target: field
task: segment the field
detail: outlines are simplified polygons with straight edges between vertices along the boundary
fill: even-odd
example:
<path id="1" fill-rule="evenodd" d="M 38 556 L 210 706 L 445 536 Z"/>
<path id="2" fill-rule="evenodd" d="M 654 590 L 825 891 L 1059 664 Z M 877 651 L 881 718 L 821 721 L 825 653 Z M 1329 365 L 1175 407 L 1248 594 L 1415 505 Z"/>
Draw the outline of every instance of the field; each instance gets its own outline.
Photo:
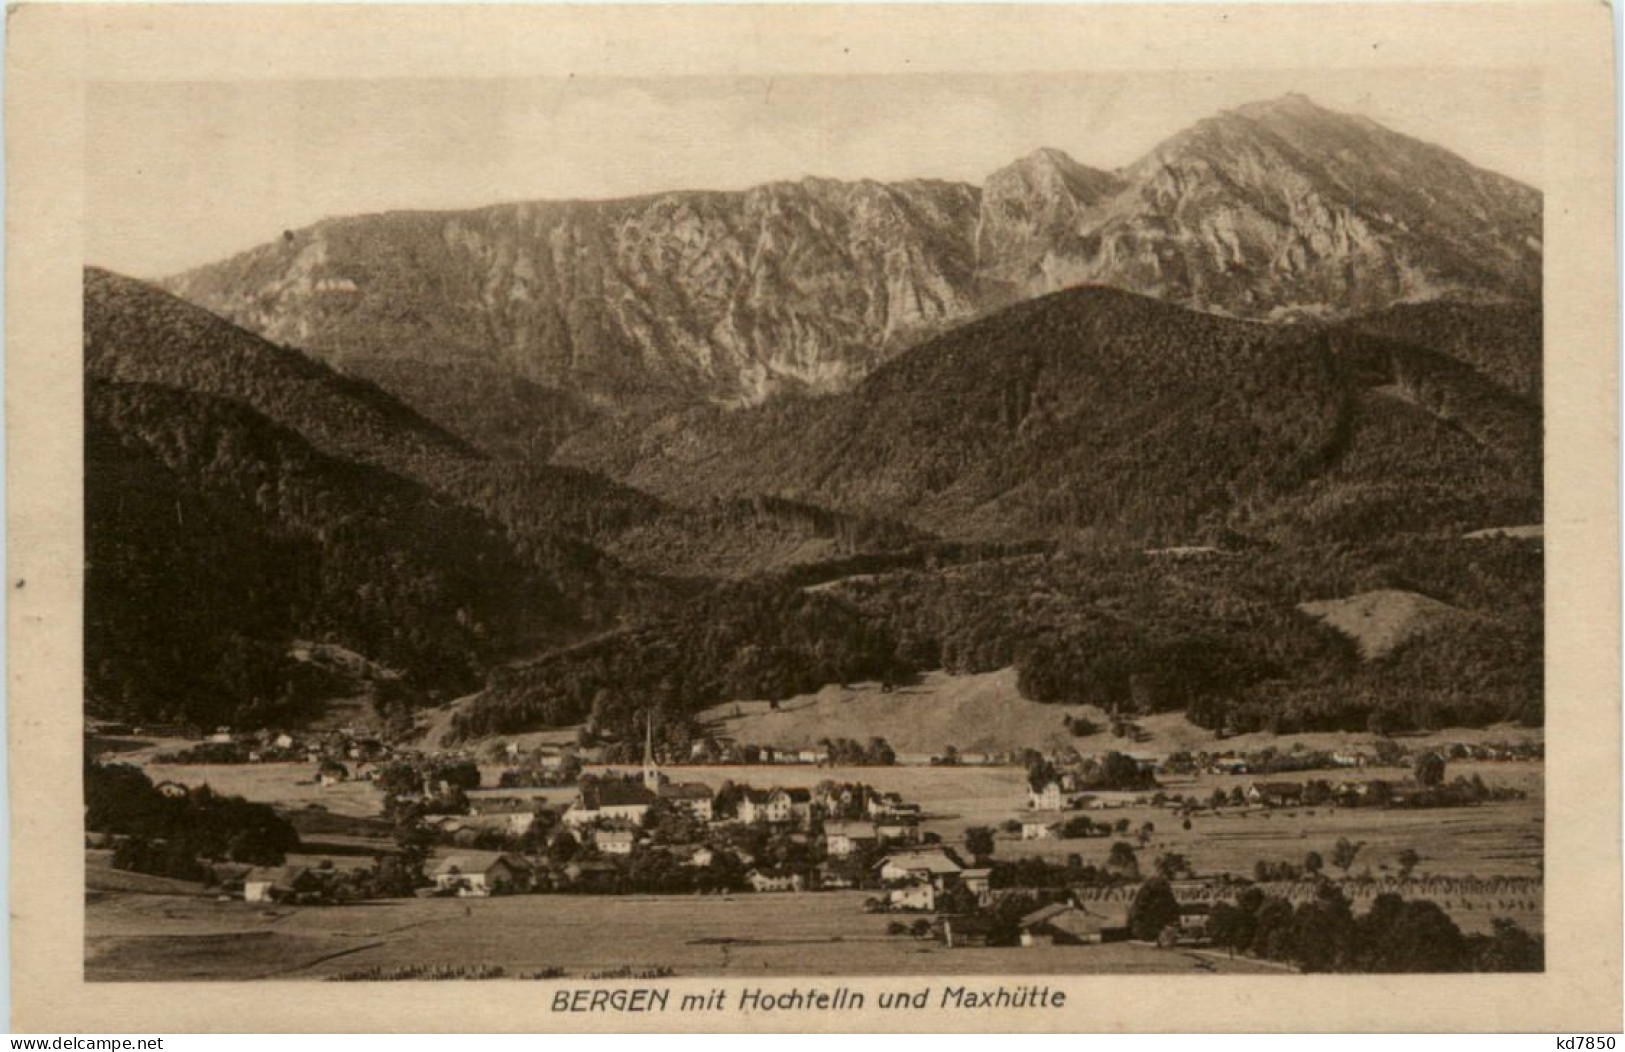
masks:
<path id="1" fill-rule="evenodd" d="M 326 787 L 314 782 L 315 766 L 309 763 L 224 764 L 216 765 L 144 763 L 142 768 L 154 782 L 171 780 L 190 787 L 206 785 L 218 792 L 276 805 L 292 810 L 316 804 L 336 814 L 356 816 L 374 816 L 382 813 L 382 794 L 369 782 L 356 781 Z"/>
<path id="2" fill-rule="evenodd" d="M 530 896 L 481 900 L 420 899 L 337 907 L 268 908 L 261 905 L 142 894 L 105 895 L 87 905 L 86 979 L 136 981 L 199 979 L 314 979 L 358 969 L 416 964 L 501 965 L 511 975 L 556 967 L 577 978 L 617 968 L 672 968 L 678 976 L 741 976 L 914 974 L 1011 975 L 1110 973 L 1175 974 L 1276 971 L 1267 964 L 1121 942 L 1104 946 L 949 950 L 929 941 L 884 934 L 888 917 L 862 913 L 863 893 L 839 892 L 808 895 L 657 897 Z"/>
<path id="3" fill-rule="evenodd" d="M 939 672 L 926 673 L 919 682 L 882 694 L 877 683 L 825 687 L 816 693 L 796 696 L 781 702 L 776 712 L 764 701 L 743 701 L 716 706 L 701 713 L 700 718 L 713 724 L 716 734 L 755 744 L 791 748 L 815 747 L 821 738 L 837 735 L 864 741 L 876 736 L 885 738 L 896 752 L 931 755 L 951 744 L 963 751 L 1000 751 L 1032 747 L 1047 751 L 1074 741 L 1062 723 L 1065 715 L 1090 713 L 1099 720 L 1101 713 L 1089 706 L 1048 705 L 1025 700 L 1018 691 L 1013 668 L 984 674 L 952 675 Z"/>
<path id="4" fill-rule="evenodd" d="M 1051 705 L 1025 700 L 1016 689 L 1016 670 L 1007 668 L 983 674 L 951 675 L 941 672 L 925 673 L 917 683 L 883 694 L 877 682 L 833 686 L 782 701 L 775 712 L 766 701 L 743 700 L 712 707 L 701 714 L 716 734 L 752 744 L 811 749 L 824 737 L 841 736 L 865 742 L 871 737 L 884 737 L 898 754 L 939 755 L 949 744 L 966 753 L 1036 748 L 1046 751 L 1071 745 L 1086 756 L 1114 749 L 1159 757 L 1178 751 L 1248 751 L 1272 746 L 1284 752 L 1300 744 L 1307 749 L 1371 749 L 1372 734 L 1357 732 L 1315 732 L 1283 736 L 1260 732 L 1217 739 L 1212 731 L 1196 726 L 1175 711 L 1136 718 L 1143 738 L 1130 742 L 1111 736 L 1109 714 L 1094 705 Z M 1509 724 L 1479 729 L 1455 729 L 1403 736 L 1398 740 L 1413 749 L 1455 742 L 1540 741 L 1543 731 Z M 1062 724 L 1067 715 L 1086 717 L 1101 730 L 1078 738 Z"/>

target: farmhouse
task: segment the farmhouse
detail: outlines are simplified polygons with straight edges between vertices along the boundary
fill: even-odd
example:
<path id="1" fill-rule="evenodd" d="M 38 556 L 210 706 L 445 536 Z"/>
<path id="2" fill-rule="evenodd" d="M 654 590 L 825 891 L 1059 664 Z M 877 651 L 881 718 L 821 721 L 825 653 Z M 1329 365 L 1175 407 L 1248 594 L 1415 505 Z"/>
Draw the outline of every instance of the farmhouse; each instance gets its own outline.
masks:
<path id="1" fill-rule="evenodd" d="M 910 815 L 918 816 L 919 806 L 905 803 L 899 793 L 891 792 L 882 794 L 876 793 L 869 796 L 865 803 L 865 809 L 871 817 Z"/>
<path id="2" fill-rule="evenodd" d="M 1296 805 L 1302 803 L 1303 789 L 1301 784 L 1278 782 L 1253 782 L 1244 792 L 1249 803 L 1255 806 L 1276 807 Z"/>
<path id="3" fill-rule="evenodd" d="M 845 889 L 857 887 L 857 882 L 851 874 L 830 863 L 826 862 L 817 866 L 818 887 L 822 889 Z"/>
<path id="4" fill-rule="evenodd" d="M 917 851 L 890 855 L 875 865 L 882 882 L 927 881 L 941 888 L 957 881 L 962 870 L 961 866 L 943 852 L 929 851 Z"/>
<path id="5" fill-rule="evenodd" d="M 1021 944 L 1027 946 L 1095 944 L 1128 937 L 1128 929 L 1125 920 L 1075 905 L 1061 903 L 1049 905 L 1025 916 L 1019 921 Z"/>
<path id="6" fill-rule="evenodd" d="M 438 892 L 455 894 L 460 897 L 481 897 L 524 890 L 529 881 L 530 867 L 515 856 L 499 855 L 484 861 L 465 855 L 454 855 L 448 857 L 435 866 L 431 874 Z"/>
<path id="7" fill-rule="evenodd" d="M 1060 781 L 1052 779 L 1041 787 L 1029 787 L 1028 794 L 1028 808 L 1033 810 L 1058 811 L 1064 806 L 1064 798 L 1063 791 Z"/>
<path id="8" fill-rule="evenodd" d="M 576 828 L 601 819 L 620 820 L 641 824 L 645 814 L 656 799 L 655 794 L 641 785 L 625 782 L 604 782 L 584 784 L 578 798 L 564 814 L 563 820 L 568 827 Z"/>
<path id="9" fill-rule="evenodd" d="M 866 822 L 827 822 L 824 827 L 827 855 L 837 858 L 846 858 L 866 843 L 874 843 L 880 838 L 875 824 Z"/>
<path id="10" fill-rule="evenodd" d="M 960 882 L 968 890 L 977 896 L 978 900 L 986 901 L 990 894 L 990 888 L 991 868 L 977 868 L 975 869 L 965 869 L 960 875 Z"/>
<path id="11" fill-rule="evenodd" d="M 801 892 L 804 888 L 804 879 L 800 873 L 780 869 L 766 868 L 755 868 L 746 873 L 746 878 L 751 887 L 758 892 Z"/>
<path id="12" fill-rule="evenodd" d="M 880 818 L 875 824 L 876 835 L 880 840 L 892 842 L 916 843 L 919 838 L 918 818 L 903 816 Z"/>
<path id="13" fill-rule="evenodd" d="M 599 828 L 593 832 L 593 841 L 599 851 L 606 855 L 630 856 L 637 842 L 636 832 L 632 828 L 618 827 L 616 828 Z"/>
<path id="14" fill-rule="evenodd" d="M 1027 840 L 1060 839 L 1064 821 L 1064 815 L 1057 811 L 1031 811 L 1020 816 L 1021 830 L 1021 839 Z"/>
<path id="15" fill-rule="evenodd" d="M 521 811 L 533 813 L 538 807 L 550 804 L 564 804 L 576 794 L 574 788 L 558 787 L 491 787 L 464 790 L 470 814 L 509 814 Z"/>
<path id="16" fill-rule="evenodd" d="M 888 892 L 887 901 L 892 908 L 902 910 L 914 910 L 933 913 L 936 909 L 937 889 L 928 879 L 909 883 L 892 889 Z"/>
<path id="17" fill-rule="evenodd" d="M 166 780 L 158 783 L 155 787 L 159 793 L 166 797 L 176 799 L 186 797 L 189 793 L 185 786 L 177 782 Z"/>
<path id="18" fill-rule="evenodd" d="M 273 902 L 278 903 L 296 900 L 300 896 L 318 893 L 321 888 L 320 880 L 308 868 L 301 866 L 283 866 L 279 867 L 255 867 L 245 876 L 243 882 L 244 900 L 248 902 Z"/>
<path id="19" fill-rule="evenodd" d="M 702 783 L 668 783 L 660 786 L 658 793 L 660 799 L 679 809 L 686 811 L 700 821 L 709 823 L 713 817 L 714 790 Z"/>
<path id="20" fill-rule="evenodd" d="M 769 791 L 745 790 L 738 807 L 738 818 L 746 824 L 768 823 L 773 824 L 785 824 L 795 822 L 805 822 L 811 815 L 811 791 L 804 788 L 776 788 Z"/>

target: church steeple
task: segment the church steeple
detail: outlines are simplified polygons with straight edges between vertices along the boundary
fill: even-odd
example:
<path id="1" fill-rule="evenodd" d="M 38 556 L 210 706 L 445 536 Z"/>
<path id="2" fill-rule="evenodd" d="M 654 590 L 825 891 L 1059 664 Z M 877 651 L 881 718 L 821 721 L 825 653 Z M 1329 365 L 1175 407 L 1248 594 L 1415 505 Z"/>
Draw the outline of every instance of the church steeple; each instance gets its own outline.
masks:
<path id="1" fill-rule="evenodd" d="M 649 791 L 658 793 L 661 782 L 661 777 L 658 766 L 654 758 L 653 741 L 653 714 L 651 710 L 646 715 L 646 745 L 644 761 L 643 778 L 644 785 Z"/>

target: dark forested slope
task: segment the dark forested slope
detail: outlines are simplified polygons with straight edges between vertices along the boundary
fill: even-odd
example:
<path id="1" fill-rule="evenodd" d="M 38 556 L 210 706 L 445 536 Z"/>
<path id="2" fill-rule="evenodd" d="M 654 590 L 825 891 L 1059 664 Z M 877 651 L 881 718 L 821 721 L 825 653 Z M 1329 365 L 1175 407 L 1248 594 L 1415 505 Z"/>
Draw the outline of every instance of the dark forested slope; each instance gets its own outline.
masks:
<path id="1" fill-rule="evenodd" d="M 1181 543 L 1219 531 L 1314 529 L 1403 531 L 1539 519 L 1539 406 L 1498 386 L 1454 357 L 1351 328 L 1279 330 L 1193 312 L 1111 289 L 1082 287 L 1009 308 L 900 355 L 846 394 L 778 402 L 732 413 L 698 409 L 659 419 L 608 424 L 571 439 L 559 456 L 674 501 L 765 492 L 840 509 L 892 516 L 948 537 L 1005 539 L 1087 533 L 1149 543 Z M 1315 504 L 1302 522 L 1283 510 Z"/>

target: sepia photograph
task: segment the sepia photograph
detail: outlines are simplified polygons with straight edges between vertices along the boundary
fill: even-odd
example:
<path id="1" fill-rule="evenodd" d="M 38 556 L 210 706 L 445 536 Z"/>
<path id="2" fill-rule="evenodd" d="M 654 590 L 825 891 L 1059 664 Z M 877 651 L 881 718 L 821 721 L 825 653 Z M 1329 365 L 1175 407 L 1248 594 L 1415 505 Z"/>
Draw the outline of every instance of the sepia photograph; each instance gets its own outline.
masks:
<path id="1" fill-rule="evenodd" d="M 247 85 L 94 85 L 88 100 L 85 338 L 86 977 L 110 980 L 976 973 L 1541 970 L 1542 964 L 1543 601 L 1540 85 L 1534 76 L 1182 76 L 838 77 Z M 936 114 L 899 152 L 899 119 Z"/>
<path id="2" fill-rule="evenodd" d="M 84 985 L 437 983 L 436 989 L 527 988 L 552 1013 L 1060 1009 L 1073 977 L 1292 987 L 1304 976 L 1545 976 L 1548 963 L 1548 722 L 1554 640 L 1547 555 L 1553 353 L 1595 353 L 1551 340 L 1548 266 L 1559 78 L 1528 64 L 1339 64 L 1095 63 L 1086 48 L 1040 66 L 1008 58 L 960 70 L 842 61 L 804 68 L 495 63 L 490 71 L 319 75 L 291 63 L 239 76 L 102 74 L 85 58 L 74 404 L 74 535 L 61 538 L 80 588 L 63 661 L 78 666 L 77 778 L 56 822 L 72 823 L 76 954 Z M 1586 862 L 1617 883 L 1617 845 Z M 1618 757 L 1594 782 L 1618 806 Z M 1584 702 L 1618 708 L 1616 678 Z"/>

